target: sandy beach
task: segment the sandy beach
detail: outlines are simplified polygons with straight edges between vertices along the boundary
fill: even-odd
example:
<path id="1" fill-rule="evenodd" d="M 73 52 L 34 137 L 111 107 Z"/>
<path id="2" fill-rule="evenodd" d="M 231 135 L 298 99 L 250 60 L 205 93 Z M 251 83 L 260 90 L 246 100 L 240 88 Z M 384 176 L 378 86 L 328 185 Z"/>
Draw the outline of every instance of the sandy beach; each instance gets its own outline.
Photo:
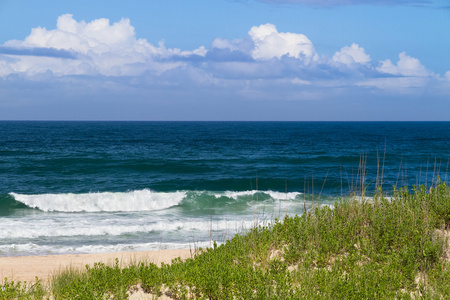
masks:
<path id="1" fill-rule="evenodd" d="M 131 262 L 142 261 L 152 262 L 159 265 L 161 262 L 170 263 L 175 258 L 187 259 L 193 255 L 193 250 L 187 249 L 177 249 L 173 250 L 165 250 L 138 252 L 104 253 L 88 254 L 59 255 L 43 256 L 30 256 L 8 257 L 0 257 L 0 274 L 2 282 L 6 276 L 9 280 L 34 282 L 37 275 L 41 281 L 46 282 L 51 278 L 51 275 L 67 268 L 85 268 L 85 265 L 92 265 L 97 262 L 109 263 L 113 264 L 117 257 L 123 267 Z"/>

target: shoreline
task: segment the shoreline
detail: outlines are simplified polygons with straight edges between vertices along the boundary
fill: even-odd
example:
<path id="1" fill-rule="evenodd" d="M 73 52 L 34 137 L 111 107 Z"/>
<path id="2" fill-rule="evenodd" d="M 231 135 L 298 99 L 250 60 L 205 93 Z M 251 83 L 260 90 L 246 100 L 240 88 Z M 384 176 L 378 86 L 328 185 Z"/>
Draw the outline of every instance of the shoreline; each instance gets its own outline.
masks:
<path id="1" fill-rule="evenodd" d="M 98 262 L 109 264 L 114 264 L 117 257 L 119 260 L 119 265 L 124 266 L 134 262 L 142 262 L 140 261 L 152 262 L 159 265 L 163 262 L 167 264 L 171 263 L 172 259 L 179 257 L 184 260 L 193 256 L 195 250 L 191 249 L 167 249 L 163 250 L 155 250 L 135 252 L 99 253 L 85 254 L 50 255 L 36 256 L 14 256 L 0 257 L 0 282 L 4 282 L 5 277 L 10 281 L 35 282 L 37 276 L 42 283 L 48 283 L 53 275 L 68 268 L 80 269 L 83 270 L 87 264 L 91 266 Z"/>

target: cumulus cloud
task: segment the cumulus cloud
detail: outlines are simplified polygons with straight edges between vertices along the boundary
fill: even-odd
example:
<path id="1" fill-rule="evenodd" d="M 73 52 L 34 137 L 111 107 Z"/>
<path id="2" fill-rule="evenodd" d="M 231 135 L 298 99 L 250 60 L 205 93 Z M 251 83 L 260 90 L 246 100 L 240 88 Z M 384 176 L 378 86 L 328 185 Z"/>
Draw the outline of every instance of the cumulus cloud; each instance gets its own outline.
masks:
<path id="1" fill-rule="evenodd" d="M 154 48 L 144 40 L 136 40 L 134 29 L 130 24 L 129 19 L 123 19 L 111 25 L 109 20 L 104 18 L 94 20 L 88 23 L 84 21 L 77 22 L 70 13 L 58 17 L 56 29 L 50 30 L 41 27 L 33 28 L 30 35 L 23 41 L 11 41 L 6 43 L 7 46 L 50 48 L 68 50 L 84 54 L 88 54 L 88 52 L 92 52 L 96 54 L 101 54 L 109 52 L 117 52 L 125 50 L 144 53 L 151 51 L 158 52 L 158 49 Z"/>
<path id="2" fill-rule="evenodd" d="M 71 14 L 59 16 L 55 30 L 39 27 L 32 29 L 30 35 L 23 40 L 11 40 L 0 46 L 0 79 L 18 75 L 36 81 L 45 80 L 52 76 L 57 78 L 89 76 L 99 81 L 115 78 L 127 88 L 166 88 L 170 87 L 195 89 L 199 90 L 212 87 L 241 87 L 245 85 L 259 90 L 263 86 L 278 86 L 282 89 L 291 86 L 300 96 L 299 89 L 318 90 L 323 94 L 323 89 L 366 88 L 393 91 L 398 87 L 402 90 L 425 87 L 438 76 L 427 70 L 417 58 L 409 56 L 404 52 L 399 54 L 399 60 L 394 63 L 390 60 L 373 61 L 364 48 L 355 43 L 341 48 L 331 58 L 317 53 L 311 40 L 302 33 L 279 32 L 274 24 L 264 24 L 252 27 L 244 38 L 231 40 L 220 38 L 214 39 L 208 48 L 201 46 L 194 50 L 168 49 L 162 42 L 155 46 L 144 39 L 137 38 L 135 30 L 127 18 L 112 23 L 107 19 L 99 19 L 88 22 L 75 20 Z M 440 77 L 441 82 L 450 78 L 449 73 Z M 246 94 L 261 94 L 253 91 Z"/>
<path id="3" fill-rule="evenodd" d="M 420 62 L 417 58 L 414 58 L 407 55 L 405 51 L 399 54 L 399 60 L 397 64 L 393 64 L 391 60 L 388 59 L 381 62 L 381 66 L 376 69 L 380 72 L 393 75 L 408 76 L 421 77 L 425 77 L 433 74 L 425 68 Z"/>
<path id="4" fill-rule="evenodd" d="M 222 38 L 216 38 L 211 44 L 210 48 L 206 56 L 210 59 L 218 61 L 253 61 L 252 52 L 254 48 L 254 43 L 250 38 L 229 40 Z"/>
<path id="5" fill-rule="evenodd" d="M 253 58 L 262 60 L 274 58 L 280 58 L 285 55 L 289 57 L 300 58 L 308 62 L 316 59 L 316 53 L 312 43 L 304 34 L 291 33 L 287 32 L 283 33 L 278 32 L 274 24 L 265 24 L 258 27 L 254 26 L 249 32 L 249 35 L 253 41 L 255 46 L 252 52 Z"/>
<path id="6" fill-rule="evenodd" d="M 364 64 L 369 63 L 371 59 L 369 55 L 365 53 L 365 50 L 357 44 L 353 43 L 350 47 L 346 46 L 342 48 L 341 49 L 341 50 L 335 53 L 332 58 L 334 62 L 336 62 L 341 63 L 346 65 L 350 65 L 354 63 Z"/>
<path id="7" fill-rule="evenodd" d="M 167 49 L 162 42 L 156 47 L 144 39 L 137 39 L 134 28 L 128 19 L 123 19 L 112 24 L 105 18 L 97 19 L 87 23 L 83 21 L 76 21 L 70 13 L 58 17 L 56 29 L 50 30 L 41 27 L 33 28 L 29 36 L 23 41 L 14 40 L 6 42 L 0 53 L 15 55 L 15 62 L 10 65 L 12 72 L 20 72 L 31 75 L 41 72 L 51 71 L 57 75 L 94 75 L 99 74 L 107 76 L 135 76 L 149 70 L 160 73 L 183 64 L 179 61 L 165 62 L 157 61 L 163 58 L 169 58 L 173 56 L 206 55 L 206 50 L 203 46 L 191 51 L 182 51 L 178 49 Z M 37 59 L 32 56 L 42 56 L 53 57 L 53 60 L 45 59 Z M 76 60 L 62 62 L 61 59 L 72 58 L 77 55 Z"/>

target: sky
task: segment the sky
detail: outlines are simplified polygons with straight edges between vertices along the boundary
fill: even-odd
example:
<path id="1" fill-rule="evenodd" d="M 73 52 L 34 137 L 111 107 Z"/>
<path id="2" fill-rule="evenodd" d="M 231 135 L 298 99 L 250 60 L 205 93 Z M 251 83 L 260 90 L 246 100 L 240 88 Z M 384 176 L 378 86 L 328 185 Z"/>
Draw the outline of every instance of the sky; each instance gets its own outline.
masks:
<path id="1" fill-rule="evenodd" d="M 0 0 L 0 120 L 127 120 L 172 121 L 450 121 L 450 6 L 446 0 L 167 0 L 162 1 L 128 0 L 62 0 L 56 1 Z"/>

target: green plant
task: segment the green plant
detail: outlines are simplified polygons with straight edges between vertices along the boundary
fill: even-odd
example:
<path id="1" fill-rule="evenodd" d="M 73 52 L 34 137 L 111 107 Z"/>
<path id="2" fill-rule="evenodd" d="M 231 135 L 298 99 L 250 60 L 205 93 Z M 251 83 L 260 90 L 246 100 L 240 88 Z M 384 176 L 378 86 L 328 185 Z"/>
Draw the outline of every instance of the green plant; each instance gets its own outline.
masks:
<path id="1" fill-rule="evenodd" d="M 450 190 L 447 184 L 438 181 L 434 187 L 393 188 L 392 197 L 387 197 L 379 190 L 370 201 L 355 197 L 342 198 L 331 207 L 316 207 L 303 215 L 287 216 L 282 220 L 275 219 L 273 223 L 253 228 L 245 233 L 239 234 L 219 246 L 215 242 L 213 248 L 199 249 L 192 258 L 186 260 L 174 259 L 171 264 L 136 263 L 120 268 L 118 259 L 113 266 L 99 263 L 82 271 L 68 269 L 52 279 L 52 292 L 54 299 L 127 299 L 130 290 L 137 286 L 156 296 L 164 293 L 175 299 L 323 299 L 408 299 L 412 297 L 435 298 L 446 298 L 450 293 L 450 264 L 445 256 L 448 250 L 445 232 L 449 226 L 450 206 Z M 42 299 L 47 293 L 38 282 L 33 286 L 5 280 L 0 290 L 0 299 Z"/>

